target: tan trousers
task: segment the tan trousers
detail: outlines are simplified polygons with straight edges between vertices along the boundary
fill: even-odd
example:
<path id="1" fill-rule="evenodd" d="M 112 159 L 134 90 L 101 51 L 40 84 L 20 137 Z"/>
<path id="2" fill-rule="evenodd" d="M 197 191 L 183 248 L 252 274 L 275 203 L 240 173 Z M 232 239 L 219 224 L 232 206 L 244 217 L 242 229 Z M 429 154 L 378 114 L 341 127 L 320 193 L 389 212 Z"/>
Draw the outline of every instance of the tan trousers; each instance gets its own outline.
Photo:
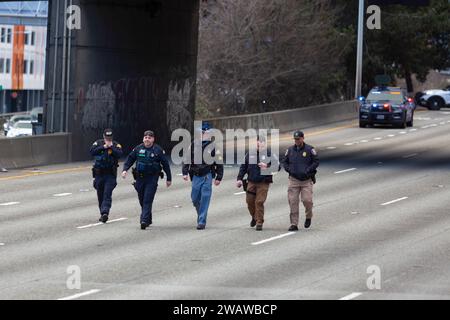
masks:
<path id="1" fill-rule="evenodd" d="M 252 217 L 252 219 L 256 220 L 256 225 L 262 225 L 264 222 L 264 204 L 267 198 L 268 191 L 269 189 L 270 183 L 263 182 L 259 183 L 248 182 L 248 184 L 246 196 L 246 200 L 249 212 Z"/>
<path id="2" fill-rule="evenodd" d="M 292 177 L 289 177 L 288 198 L 290 209 L 290 219 L 291 225 L 297 226 L 299 222 L 299 195 L 301 198 L 301 200 L 305 209 L 306 218 L 310 220 L 313 216 L 312 207 L 313 209 L 313 182 L 309 179 L 305 181 L 301 181 Z"/>

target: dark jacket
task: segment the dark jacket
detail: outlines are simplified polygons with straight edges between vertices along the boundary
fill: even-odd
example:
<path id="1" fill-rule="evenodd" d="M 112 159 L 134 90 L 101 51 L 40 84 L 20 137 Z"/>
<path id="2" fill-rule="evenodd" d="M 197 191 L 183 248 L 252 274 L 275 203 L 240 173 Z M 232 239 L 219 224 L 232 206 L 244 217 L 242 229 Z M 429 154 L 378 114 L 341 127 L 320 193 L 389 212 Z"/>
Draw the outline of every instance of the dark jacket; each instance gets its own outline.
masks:
<path id="1" fill-rule="evenodd" d="M 238 180 L 243 180 L 246 174 L 248 181 L 256 183 L 262 182 L 271 183 L 273 182 L 273 178 L 272 174 L 266 175 L 261 175 L 261 169 L 258 165 L 259 162 L 267 163 L 268 168 L 273 167 L 271 162 L 266 162 L 267 159 L 263 158 L 265 156 L 261 155 L 258 150 L 256 155 L 251 155 L 248 153 L 246 154 L 244 163 L 240 167 L 239 173 L 237 179 Z M 268 150 L 266 155 L 270 158 L 272 156 L 270 150 Z M 280 169 L 279 164 L 277 162 L 278 168 L 278 172 Z"/>
<path id="2" fill-rule="evenodd" d="M 282 159 L 282 164 L 286 172 L 291 176 L 299 180 L 304 181 L 313 178 L 319 165 L 319 160 L 316 152 L 313 146 L 307 145 L 309 144 L 304 144 L 302 147 L 292 146 L 287 149 L 283 161 Z"/>
<path id="3" fill-rule="evenodd" d="M 106 149 L 104 148 L 105 140 L 101 139 L 94 142 L 90 149 L 90 153 L 94 158 L 95 161 L 93 167 L 96 169 L 114 171 L 113 173 L 115 174 L 118 166 L 118 160 L 122 157 L 123 153 L 121 145 L 114 141 L 112 147 Z"/>
<path id="4" fill-rule="evenodd" d="M 212 178 L 216 180 L 221 181 L 223 177 L 223 173 L 224 169 L 222 164 L 215 162 L 211 164 L 206 164 L 202 156 L 202 157 L 202 164 L 194 164 L 194 154 L 195 150 L 193 141 L 190 147 L 188 152 L 190 152 L 191 157 L 190 162 L 186 158 L 184 162 L 183 160 L 182 173 L 184 176 L 189 175 L 192 180 L 194 175 L 200 176 L 204 176 L 209 173 L 212 173 Z M 215 157 L 216 155 L 215 145 L 210 141 L 202 141 L 202 155 L 205 150 L 207 148 L 211 153 L 211 157 Z"/>
<path id="5" fill-rule="evenodd" d="M 146 148 L 144 144 L 140 144 L 132 150 L 123 166 L 123 171 L 128 171 L 136 161 L 136 170 L 139 174 L 150 175 L 159 175 L 162 169 L 166 173 L 167 181 L 171 181 L 172 179 L 169 161 L 168 161 L 164 151 L 159 145 L 155 144 L 148 148 Z"/>

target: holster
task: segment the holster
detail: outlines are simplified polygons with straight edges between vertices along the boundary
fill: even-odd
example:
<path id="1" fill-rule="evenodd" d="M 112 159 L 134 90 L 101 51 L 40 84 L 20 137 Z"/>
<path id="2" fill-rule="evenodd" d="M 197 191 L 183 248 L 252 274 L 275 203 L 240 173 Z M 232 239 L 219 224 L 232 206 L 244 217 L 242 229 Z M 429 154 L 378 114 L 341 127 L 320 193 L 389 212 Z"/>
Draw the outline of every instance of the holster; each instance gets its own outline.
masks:
<path id="1" fill-rule="evenodd" d="M 244 179 L 242 180 L 243 184 L 243 190 L 246 191 L 247 191 L 248 185 L 248 180 L 246 179 Z"/>
<path id="2" fill-rule="evenodd" d="M 311 176 L 311 179 L 314 185 L 316 182 L 316 178 L 317 170 L 314 170 Z"/>

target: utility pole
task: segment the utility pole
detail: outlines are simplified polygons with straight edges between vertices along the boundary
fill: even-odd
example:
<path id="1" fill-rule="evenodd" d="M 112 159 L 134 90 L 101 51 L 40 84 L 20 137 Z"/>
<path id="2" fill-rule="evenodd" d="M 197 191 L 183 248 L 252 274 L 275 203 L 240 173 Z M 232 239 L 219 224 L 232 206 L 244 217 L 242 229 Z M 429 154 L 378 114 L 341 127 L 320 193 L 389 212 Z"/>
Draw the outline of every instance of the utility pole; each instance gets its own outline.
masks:
<path id="1" fill-rule="evenodd" d="M 357 57 L 356 68 L 355 91 L 355 99 L 358 99 L 361 95 L 362 70 L 363 50 L 363 43 L 364 21 L 364 0 L 359 0 L 359 7 L 358 24 L 357 47 Z"/>

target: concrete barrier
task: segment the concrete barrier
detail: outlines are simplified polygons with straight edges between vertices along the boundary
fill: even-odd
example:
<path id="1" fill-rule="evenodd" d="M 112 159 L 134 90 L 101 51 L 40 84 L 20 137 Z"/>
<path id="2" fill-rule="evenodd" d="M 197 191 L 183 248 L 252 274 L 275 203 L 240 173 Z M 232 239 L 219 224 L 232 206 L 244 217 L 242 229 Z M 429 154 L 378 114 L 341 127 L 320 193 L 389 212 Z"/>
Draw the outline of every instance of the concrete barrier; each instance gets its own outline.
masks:
<path id="1" fill-rule="evenodd" d="M 204 120 L 211 123 L 215 128 L 220 130 L 231 129 L 242 129 L 246 130 L 250 128 L 257 129 L 279 129 L 281 133 L 310 127 L 319 125 L 323 125 L 334 122 L 355 119 L 358 117 L 358 106 L 357 101 L 344 101 L 340 102 L 308 107 L 280 111 L 265 113 L 207 119 Z"/>
<path id="2" fill-rule="evenodd" d="M 0 167 L 8 169 L 13 169 L 30 167 L 53 164 L 70 162 L 72 158 L 71 153 L 71 134 L 62 133 L 54 134 L 14 138 L 0 139 Z"/>

